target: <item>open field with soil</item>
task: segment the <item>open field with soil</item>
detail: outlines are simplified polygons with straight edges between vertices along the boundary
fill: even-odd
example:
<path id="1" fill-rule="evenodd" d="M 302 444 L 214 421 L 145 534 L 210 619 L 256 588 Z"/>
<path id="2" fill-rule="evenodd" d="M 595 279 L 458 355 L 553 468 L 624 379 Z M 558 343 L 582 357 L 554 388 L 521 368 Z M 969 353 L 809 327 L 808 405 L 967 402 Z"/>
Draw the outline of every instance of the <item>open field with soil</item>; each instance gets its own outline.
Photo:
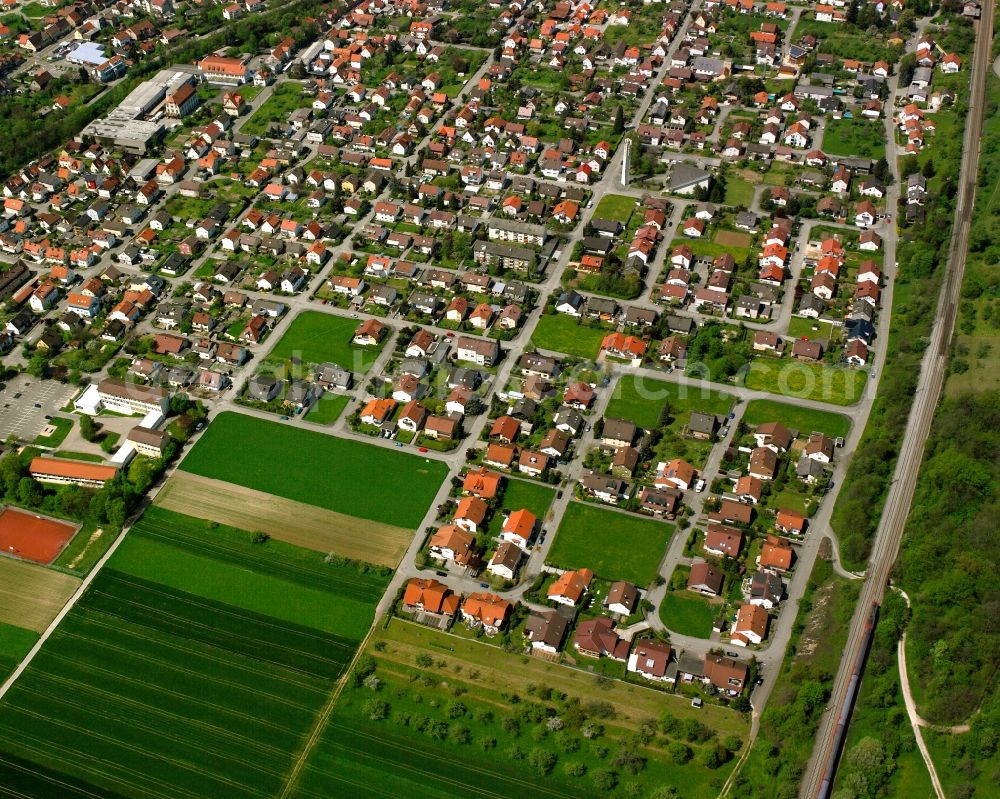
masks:
<path id="1" fill-rule="evenodd" d="M 419 525 L 447 473 L 446 464 L 427 459 L 230 412 L 217 416 L 181 464 L 182 471 L 233 483 L 288 499 L 375 522 L 413 529 Z"/>
<path id="2" fill-rule="evenodd" d="M 553 565 L 565 568 L 589 568 L 597 575 L 609 580 L 627 580 L 641 587 L 649 585 L 653 580 L 674 529 L 674 525 L 631 514 L 613 511 L 578 502 L 571 502 L 567 508 L 547 559 Z"/>
<path id="3" fill-rule="evenodd" d="M 686 698 L 616 681 L 603 681 L 595 675 L 540 659 L 500 652 L 497 647 L 395 619 L 378 631 L 368 650 L 378 683 L 376 691 L 362 684 L 347 687 L 301 776 L 294 797 L 362 796 L 367 797 L 419 796 L 434 799 L 473 796 L 499 799 L 529 795 L 543 799 L 582 797 L 655 796 L 659 786 L 681 786 L 685 798 L 715 797 L 733 762 L 704 766 L 705 751 L 714 750 L 722 739 L 746 735 L 746 724 L 741 715 L 715 706 L 693 710 Z M 675 737 L 686 741 L 679 729 L 697 729 L 704 740 L 680 746 L 685 756 L 674 761 L 669 755 Z M 679 725 L 669 736 L 656 726 L 665 717 Z M 598 734 L 589 738 L 580 731 L 590 718 L 597 723 Z M 549 725 L 549 717 L 559 718 L 563 725 Z"/>
<path id="4" fill-rule="evenodd" d="M 714 241 L 718 244 L 728 247 L 745 248 L 751 247 L 752 239 L 750 235 L 736 231 L 720 230 L 715 234 Z"/>
<path id="5" fill-rule="evenodd" d="M 157 495 L 157 505 L 165 509 L 245 530 L 261 531 L 280 541 L 324 553 L 332 552 L 345 557 L 395 568 L 413 536 L 413 530 L 374 522 L 279 497 L 230 483 L 181 472 L 177 472 Z"/>
<path id="6" fill-rule="evenodd" d="M 45 568 L 39 565 L 0 556 L 0 623 L 8 623 L 38 632 L 43 631 L 49 624 L 80 584 L 80 579 Z"/>

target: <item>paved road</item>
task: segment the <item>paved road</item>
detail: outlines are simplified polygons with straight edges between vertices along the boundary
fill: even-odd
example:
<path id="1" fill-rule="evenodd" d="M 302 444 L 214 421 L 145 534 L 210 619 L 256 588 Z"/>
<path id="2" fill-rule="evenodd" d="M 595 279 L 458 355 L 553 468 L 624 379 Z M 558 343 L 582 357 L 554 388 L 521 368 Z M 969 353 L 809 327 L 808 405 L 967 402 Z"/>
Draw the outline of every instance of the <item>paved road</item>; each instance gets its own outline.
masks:
<path id="1" fill-rule="evenodd" d="M 921 372 L 904 439 L 875 540 L 867 572 L 833 688 L 830 708 L 822 718 L 815 747 L 801 785 L 800 796 L 806 799 L 827 796 L 831 787 L 824 784 L 828 769 L 835 766 L 840 753 L 835 750 L 838 715 L 847 698 L 853 667 L 861 648 L 865 624 L 872 605 L 881 603 L 898 550 L 916 485 L 924 447 L 946 374 L 948 354 L 964 273 L 979 157 L 986 83 L 992 39 L 993 1 L 987 0 L 983 5 L 973 61 L 969 109 L 965 129 L 954 227 L 947 265 L 930 342 L 921 366 Z"/>

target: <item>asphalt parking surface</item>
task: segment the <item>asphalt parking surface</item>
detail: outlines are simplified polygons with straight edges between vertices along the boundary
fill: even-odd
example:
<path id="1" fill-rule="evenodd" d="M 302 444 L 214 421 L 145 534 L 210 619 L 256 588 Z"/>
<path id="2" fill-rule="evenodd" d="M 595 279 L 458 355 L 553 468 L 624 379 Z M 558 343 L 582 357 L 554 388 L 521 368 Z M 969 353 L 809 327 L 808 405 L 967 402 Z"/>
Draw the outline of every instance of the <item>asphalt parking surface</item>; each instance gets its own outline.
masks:
<path id="1" fill-rule="evenodd" d="M 19 375 L 8 383 L 0 393 L 0 439 L 6 439 L 11 433 L 24 440 L 30 441 L 36 437 L 46 424 L 45 416 L 57 414 L 75 394 L 77 388 L 51 380 L 41 380 L 24 375 Z"/>

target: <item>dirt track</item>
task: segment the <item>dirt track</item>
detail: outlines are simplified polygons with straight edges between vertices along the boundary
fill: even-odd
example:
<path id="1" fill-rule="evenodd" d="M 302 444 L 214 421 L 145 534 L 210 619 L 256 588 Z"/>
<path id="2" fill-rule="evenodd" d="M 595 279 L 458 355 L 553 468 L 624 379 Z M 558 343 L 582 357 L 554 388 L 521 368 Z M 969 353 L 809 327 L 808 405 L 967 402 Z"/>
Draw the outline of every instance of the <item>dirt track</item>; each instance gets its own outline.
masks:
<path id="1" fill-rule="evenodd" d="M 80 579 L 53 570 L 0 555 L 0 621 L 42 633 L 80 584 Z"/>
<path id="2" fill-rule="evenodd" d="M 166 509 L 250 531 L 262 531 L 279 540 L 321 552 L 332 552 L 350 558 L 395 568 L 413 537 L 413 532 L 407 529 L 365 520 L 282 498 L 227 482 L 178 471 L 171 478 L 158 495 L 156 503 Z"/>

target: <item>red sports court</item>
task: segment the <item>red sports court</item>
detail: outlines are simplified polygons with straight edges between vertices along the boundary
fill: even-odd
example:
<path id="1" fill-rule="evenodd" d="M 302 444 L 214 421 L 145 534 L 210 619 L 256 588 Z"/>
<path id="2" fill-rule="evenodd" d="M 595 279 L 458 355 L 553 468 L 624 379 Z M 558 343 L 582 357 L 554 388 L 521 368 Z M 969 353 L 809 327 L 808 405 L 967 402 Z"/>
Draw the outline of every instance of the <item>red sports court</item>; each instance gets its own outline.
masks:
<path id="1" fill-rule="evenodd" d="M 0 552 L 9 555 L 44 564 L 49 564 L 54 560 L 79 528 L 75 525 L 47 518 L 28 512 L 8 507 L 0 513 Z"/>

